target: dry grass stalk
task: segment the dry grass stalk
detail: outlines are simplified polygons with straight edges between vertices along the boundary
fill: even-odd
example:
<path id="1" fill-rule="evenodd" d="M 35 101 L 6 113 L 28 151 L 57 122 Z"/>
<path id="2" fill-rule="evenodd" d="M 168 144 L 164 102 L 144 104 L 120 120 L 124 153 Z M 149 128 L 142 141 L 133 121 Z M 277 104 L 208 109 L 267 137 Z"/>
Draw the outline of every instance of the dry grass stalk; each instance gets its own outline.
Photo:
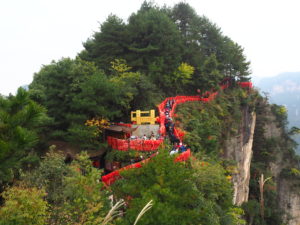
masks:
<path id="1" fill-rule="evenodd" d="M 102 225 L 106 225 L 107 224 L 117 217 L 123 215 L 121 214 L 123 213 L 118 211 L 120 207 L 121 208 L 125 203 L 122 199 L 116 203 L 110 210 L 104 219 L 102 223 Z"/>
<path id="2" fill-rule="evenodd" d="M 139 219 L 153 206 L 152 201 L 153 200 L 150 200 L 141 211 L 137 217 L 135 221 L 134 225 L 136 225 Z"/>

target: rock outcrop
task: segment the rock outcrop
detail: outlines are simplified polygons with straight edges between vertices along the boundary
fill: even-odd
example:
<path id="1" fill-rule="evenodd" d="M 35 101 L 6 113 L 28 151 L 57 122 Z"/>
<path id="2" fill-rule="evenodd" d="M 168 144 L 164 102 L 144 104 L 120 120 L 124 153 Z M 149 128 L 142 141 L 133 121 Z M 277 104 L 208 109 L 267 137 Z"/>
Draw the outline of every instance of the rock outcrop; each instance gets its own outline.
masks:
<path id="1" fill-rule="evenodd" d="M 284 220 L 289 224 L 287 225 L 299 225 L 300 223 L 300 193 L 294 190 L 293 189 L 293 182 L 283 179 L 279 179 L 279 182 L 277 186 L 278 197 L 279 201 L 278 202 L 281 209 L 285 212 L 284 216 Z"/>
<path id="2" fill-rule="evenodd" d="M 264 109 L 262 113 L 263 120 L 268 121 L 264 123 L 263 131 L 263 135 L 266 141 L 271 140 L 272 144 L 271 150 L 272 154 L 268 156 L 268 161 L 264 162 L 267 169 L 270 173 L 276 189 L 277 203 L 278 208 L 282 210 L 283 214 L 283 220 L 285 224 L 292 225 L 300 225 L 300 193 L 294 187 L 294 181 L 283 175 L 282 171 L 287 169 L 290 170 L 290 168 L 297 167 L 297 163 L 294 158 L 289 148 L 291 148 L 290 143 L 289 137 L 286 133 L 284 125 L 286 125 L 280 119 L 276 118 L 276 116 L 270 105 L 264 102 Z M 260 149 L 257 149 L 253 151 L 260 151 Z"/>
<path id="3" fill-rule="evenodd" d="M 247 106 L 243 111 L 243 116 L 238 133 L 239 133 L 237 137 L 232 137 L 225 141 L 224 150 L 224 157 L 230 160 L 234 160 L 237 164 L 235 171 L 233 172 L 232 179 L 234 191 L 233 199 L 233 203 L 239 206 L 244 202 L 248 202 L 249 190 L 250 170 L 252 155 L 252 148 L 254 133 L 256 118 L 256 114 L 248 112 Z"/>
<path id="4" fill-rule="evenodd" d="M 287 167 L 291 167 L 295 163 L 292 158 L 288 157 L 285 153 L 286 149 L 279 149 L 276 154 L 275 160 L 268 165 L 275 181 L 279 207 L 284 213 L 283 217 L 284 221 L 289 225 L 300 225 L 300 192 L 296 190 L 293 186 L 294 184 L 293 180 L 287 179 L 281 173 L 283 169 Z M 285 141 L 283 138 L 284 130 L 283 126 L 279 126 L 275 116 L 272 113 L 269 107 L 268 107 L 265 112 L 267 120 L 269 121 L 265 126 L 264 131 L 265 129 L 264 136 L 268 139 L 275 139 Z"/>

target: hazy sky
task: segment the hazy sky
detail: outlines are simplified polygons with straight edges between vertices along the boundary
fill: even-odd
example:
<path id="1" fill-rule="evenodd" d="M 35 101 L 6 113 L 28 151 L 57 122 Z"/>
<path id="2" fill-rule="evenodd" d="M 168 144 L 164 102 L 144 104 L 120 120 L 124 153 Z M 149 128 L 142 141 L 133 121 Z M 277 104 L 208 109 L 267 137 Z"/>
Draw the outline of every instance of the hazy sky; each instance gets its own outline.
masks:
<path id="1" fill-rule="evenodd" d="M 99 26 L 111 12 L 126 20 L 130 14 L 137 11 L 143 0 L 28 0 L 0 0 L 0 93 L 6 95 L 11 92 L 14 94 L 17 88 L 22 85 L 29 84 L 32 80 L 34 73 L 39 71 L 42 65 L 48 64 L 53 60 L 57 60 L 63 57 L 73 57 L 83 49 L 82 43 L 95 32 L 99 30 Z M 252 77 L 257 78 L 276 75 L 282 72 L 293 72 L 300 71 L 299 55 L 300 51 L 300 12 L 300 1 L 295 0 L 186 0 L 196 11 L 200 15 L 205 15 L 222 29 L 223 33 L 239 44 L 244 47 L 247 58 L 251 63 Z M 161 6 L 165 4 L 172 6 L 180 0 L 157 0 L 156 3 Z"/>

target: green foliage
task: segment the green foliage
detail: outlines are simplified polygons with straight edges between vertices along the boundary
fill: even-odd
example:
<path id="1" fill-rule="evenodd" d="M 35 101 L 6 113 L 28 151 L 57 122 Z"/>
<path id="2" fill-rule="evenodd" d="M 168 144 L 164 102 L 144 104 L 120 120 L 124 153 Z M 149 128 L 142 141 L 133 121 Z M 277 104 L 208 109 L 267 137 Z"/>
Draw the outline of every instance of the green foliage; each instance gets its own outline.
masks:
<path id="1" fill-rule="evenodd" d="M 53 61 L 50 65 L 43 66 L 40 72 L 35 74 L 33 82 L 29 85 L 31 97 L 43 105 L 48 109 L 48 115 L 54 119 L 52 126 L 52 130 L 59 130 L 66 131 L 66 130 L 71 122 L 67 119 L 74 96 L 80 92 L 80 84 L 96 71 L 96 67 L 94 67 L 92 63 L 85 62 L 81 60 L 73 60 L 66 58 L 57 62 Z"/>
<path id="2" fill-rule="evenodd" d="M 84 44 L 85 50 L 81 52 L 75 60 L 64 58 L 43 67 L 35 76 L 30 88 L 31 97 L 47 108 L 49 116 L 54 120 L 44 135 L 50 139 L 60 139 L 71 142 L 79 146 L 83 149 L 99 149 L 101 137 L 96 137 L 91 141 L 88 137 L 90 130 L 82 128 L 84 121 L 96 117 L 104 117 L 110 120 L 118 120 L 127 121 L 130 110 L 135 109 L 152 109 L 165 95 L 190 94 L 200 87 L 203 91 L 217 86 L 226 75 L 238 80 L 247 79 L 248 73 L 248 63 L 245 59 L 242 48 L 222 34 L 219 28 L 204 17 L 200 17 L 187 3 L 180 3 L 171 8 L 161 8 L 152 3 L 145 2 L 138 11 L 130 16 L 127 24 L 115 15 L 110 15 L 97 32 Z"/>
<path id="3" fill-rule="evenodd" d="M 47 119 L 44 108 L 30 99 L 28 94 L 23 88 L 19 88 L 15 96 L 4 97 L 0 96 L 0 172 L 0 184 L 11 181 L 15 173 L 22 165 L 25 161 L 25 158 L 30 161 L 29 153 L 31 152 L 38 142 L 38 132 Z"/>
<path id="4" fill-rule="evenodd" d="M 124 162 L 128 161 L 133 158 L 134 158 L 136 154 L 139 154 L 135 151 L 124 151 L 114 150 L 110 150 L 106 155 L 105 159 L 109 162 L 117 161 L 120 162 Z"/>
<path id="5" fill-rule="evenodd" d="M 125 198 L 129 196 L 133 197 L 130 203 L 130 207 L 126 212 L 124 219 L 120 221 L 120 224 L 132 224 L 134 221 L 137 214 L 149 200 L 153 199 L 154 205 L 140 220 L 140 224 L 177 224 L 179 220 L 184 224 L 193 223 L 190 221 L 197 221 L 197 206 L 199 206 L 201 195 L 194 190 L 193 189 L 189 179 L 186 179 L 191 176 L 191 172 L 180 163 L 174 164 L 173 158 L 169 157 L 167 153 L 160 152 L 157 157 L 154 157 L 151 161 L 143 167 L 137 170 L 130 170 L 123 173 L 124 179 L 117 182 L 111 187 L 118 198 Z"/>
<path id="6" fill-rule="evenodd" d="M 64 189 L 63 180 L 65 176 L 69 176 L 71 173 L 71 171 L 67 164 L 64 163 L 65 157 L 61 153 L 57 153 L 53 151 L 53 147 L 51 147 L 51 150 L 47 153 L 45 157 L 41 162 L 39 167 L 33 171 L 22 174 L 22 180 L 30 187 L 44 188 L 47 193 L 46 199 L 49 203 L 54 204 L 60 204 L 63 200 L 63 191 Z"/>
<path id="7" fill-rule="evenodd" d="M 122 89 L 117 85 L 109 80 L 103 72 L 98 72 L 91 75 L 90 78 L 80 84 L 81 92 L 74 96 L 73 101 L 71 107 L 70 106 L 72 115 L 69 116 L 71 121 L 73 116 L 73 122 L 78 122 L 75 120 L 78 114 L 85 116 L 85 120 L 96 117 L 102 117 L 112 119 L 116 117 L 121 116 L 121 110 L 128 109 L 129 100 L 124 97 Z"/>
<path id="8" fill-rule="evenodd" d="M 183 124 L 184 122 L 184 129 L 189 132 L 185 137 L 185 141 L 191 146 L 193 151 L 204 151 L 209 154 L 216 154 L 219 148 L 218 139 L 221 133 L 221 121 L 207 109 L 202 108 L 198 111 L 191 109 L 187 110 L 191 112 L 187 117 L 185 112 L 183 117 L 184 119 Z M 188 120 L 192 117 L 193 119 Z M 184 121 L 189 121 L 187 123 Z M 192 108 L 191 104 L 189 104 Z"/>
<path id="9" fill-rule="evenodd" d="M 129 100 L 124 94 L 124 89 L 120 89 L 115 83 L 110 81 L 102 71 L 98 70 L 94 63 L 84 61 L 80 59 L 72 60 L 67 58 L 43 67 L 39 73 L 35 74 L 34 80 L 30 86 L 30 91 L 32 98 L 37 100 L 48 109 L 49 116 L 53 118 L 53 122 L 50 128 L 50 135 L 53 137 L 72 141 L 76 144 L 81 145 L 82 148 L 90 148 L 95 149 L 99 148 L 99 140 L 97 143 L 96 138 L 92 141 L 83 139 L 85 135 L 89 132 L 88 128 L 81 130 L 86 120 L 92 118 L 99 117 L 111 119 L 122 116 L 121 112 L 127 111 L 129 106 Z"/>
<path id="10" fill-rule="evenodd" d="M 159 87 L 165 87 L 164 81 L 167 77 L 171 77 L 173 72 L 179 65 L 181 61 L 181 55 L 180 53 L 182 44 L 179 32 L 175 25 L 164 11 L 155 6 L 151 6 L 146 8 L 142 6 L 138 12 L 131 15 L 127 28 L 130 39 L 129 53 L 125 57 L 130 64 L 135 69 L 148 74 L 151 76 L 151 80 Z"/>
<path id="11" fill-rule="evenodd" d="M 225 76 L 229 76 L 241 80 L 248 79 L 249 71 L 249 65 L 243 53 L 243 49 L 229 38 L 223 35 L 217 26 L 204 17 L 198 16 L 196 12 L 186 3 L 178 3 L 172 8 L 161 8 L 150 2 L 144 2 L 139 10 L 131 15 L 126 23 L 114 15 L 109 16 L 106 21 L 102 24 L 99 32 L 97 32 L 84 44 L 85 50 L 80 53 L 80 57 L 86 60 L 95 62 L 98 67 L 108 72 L 110 63 L 116 59 L 125 59 L 133 70 L 147 76 L 151 84 L 162 89 L 163 93 L 167 95 L 173 95 L 179 93 L 193 93 L 195 89 L 200 88 L 204 90 L 208 90 L 212 87 L 216 87 Z M 191 80 L 190 75 L 177 69 L 184 62 L 196 69 Z"/>
<path id="12" fill-rule="evenodd" d="M 204 152 L 214 158 L 218 157 L 221 152 L 221 149 L 223 142 L 229 135 L 238 133 L 242 122 L 242 112 L 249 110 L 248 106 L 244 106 L 243 101 L 247 99 L 254 101 L 250 94 L 241 89 L 236 89 L 232 90 L 228 90 L 225 92 L 220 92 L 216 100 L 206 103 L 196 102 L 192 103 L 188 103 L 178 106 L 178 110 L 176 120 L 180 122 L 179 126 L 181 126 L 187 133 L 185 137 L 185 142 L 189 144 L 193 152 Z"/>
<path id="13" fill-rule="evenodd" d="M 124 60 L 118 59 L 112 61 L 111 77 L 109 77 L 96 67 L 94 63 L 84 61 L 78 58 L 74 60 L 68 59 L 63 59 L 59 61 L 43 67 L 39 73 L 35 74 L 34 80 L 30 86 L 31 97 L 35 99 L 45 106 L 48 110 L 49 116 L 53 118 L 53 122 L 50 128 L 50 138 L 66 140 L 78 145 L 83 149 L 99 149 L 101 141 L 101 136 L 94 136 L 94 139 L 86 137 L 93 132 L 91 128 L 84 127 L 85 121 L 92 118 L 106 118 L 111 120 L 129 117 L 130 109 L 149 106 L 153 107 L 158 102 L 159 94 L 156 88 L 145 75 L 138 72 L 131 72 L 129 67 Z"/>
<path id="14" fill-rule="evenodd" d="M 98 67 L 102 69 L 106 72 L 108 72 L 110 68 L 110 64 L 114 59 L 122 57 L 126 51 L 126 47 L 128 42 L 128 36 L 125 23 L 119 18 L 115 15 L 110 15 L 104 23 L 100 27 L 101 32 L 95 32 L 92 38 L 88 39 L 84 44 L 85 50 L 78 55 L 83 59 L 89 61 L 94 61 Z"/>
<path id="15" fill-rule="evenodd" d="M 178 27 L 181 33 L 184 46 L 182 53 L 183 55 L 183 61 L 187 62 L 196 68 L 195 77 L 195 87 L 207 90 L 209 89 L 208 85 L 210 80 L 206 78 L 210 77 L 215 81 L 226 76 L 234 77 L 238 79 L 246 79 L 249 74 L 249 62 L 247 62 L 243 53 L 243 49 L 229 38 L 221 33 L 220 28 L 219 28 L 205 17 L 198 16 L 193 8 L 186 3 L 181 2 L 174 6 L 171 13 L 171 18 Z M 218 65 L 208 73 L 203 70 L 203 66 L 212 60 L 213 56 Z M 216 86 L 217 82 L 212 85 Z M 212 76 L 216 75 L 216 77 Z"/>
<path id="16" fill-rule="evenodd" d="M 117 224 L 132 224 L 138 213 L 149 200 L 153 199 L 153 206 L 140 220 L 140 224 L 235 224 L 236 214 L 232 212 L 231 193 L 232 193 L 231 186 L 225 175 L 224 171 L 219 165 L 209 165 L 205 168 L 199 163 L 174 163 L 174 157 L 170 156 L 165 150 L 161 150 L 159 154 L 141 168 L 122 172 L 123 179 L 117 181 L 112 187 L 113 192 L 118 198 L 131 199 L 128 203 L 129 206 L 123 219 L 119 220 Z"/>
<path id="17" fill-rule="evenodd" d="M 230 181 L 226 178 L 225 174 L 226 174 L 225 170 L 220 165 L 216 164 L 194 161 L 193 164 L 194 174 L 194 178 L 197 189 L 201 191 L 204 195 L 205 199 L 214 202 L 221 208 L 225 209 L 229 208 L 232 204 L 232 192 L 231 185 Z"/>
<path id="18" fill-rule="evenodd" d="M 98 224 L 104 219 L 104 210 L 106 210 L 106 201 L 105 192 L 101 191 L 103 186 L 101 182 L 99 182 L 101 171 L 93 167 L 87 153 L 82 153 L 69 165 L 64 162 L 65 157 L 61 154 L 50 151 L 37 169 L 29 173 L 25 173 L 22 178 L 28 187 L 34 187 L 46 189 L 47 194 L 45 197 L 49 205 L 50 213 L 49 224 Z"/>
<path id="19" fill-rule="evenodd" d="M 122 96 L 125 102 L 122 104 L 127 110 L 123 111 L 126 116 L 130 113 L 130 109 L 141 109 L 145 108 L 154 107 L 156 103 L 160 100 L 160 95 L 158 90 L 148 77 L 143 74 L 139 72 L 132 72 L 130 67 L 127 65 L 125 60 L 117 59 L 111 62 L 112 66 L 112 73 L 114 76 L 110 78 L 110 81 L 115 84 L 118 88 L 122 90 Z"/>
<path id="20" fill-rule="evenodd" d="M 109 162 L 118 161 L 116 162 L 129 163 L 134 159 L 138 159 L 139 160 L 148 158 L 154 152 L 139 152 L 135 150 L 122 151 L 116 150 L 111 149 L 111 150 L 107 152 L 105 159 Z"/>
<path id="21" fill-rule="evenodd" d="M 167 87 L 172 90 L 173 93 L 185 93 L 184 88 L 188 87 L 191 84 L 192 80 L 192 76 L 194 72 L 194 67 L 186 63 L 181 63 L 179 67 L 177 69 L 173 74 L 173 76 L 165 76 L 165 78 L 164 82 Z"/>
<path id="22" fill-rule="evenodd" d="M 270 170 L 271 164 L 278 164 L 282 169 L 280 174 L 275 174 L 277 179 L 290 179 L 290 185 L 297 187 L 297 175 L 298 168 L 294 150 L 294 142 L 289 135 L 286 128 L 287 120 L 287 116 L 285 107 L 274 105 L 269 105 L 266 99 L 259 96 L 256 106 L 256 125 L 254 134 L 253 151 L 253 157 L 251 165 L 251 172 L 252 176 L 250 180 L 249 191 L 250 198 L 249 202 L 242 207 L 245 209 L 247 220 L 248 222 L 256 225 L 265 224 L 277 224 L 279 225 L 283 223 L 283 213 L 278 204 L 278 196 L 276 184 L 269 181 L 265 186 L 264 194 L 265 204 L 264 218 L 261 218 L 259 211 L 259 205 L 260 194 L 258 181 L 258 177 L 261 173 L 267 176 L 274 176 L 274 172 Z M 284 159 L 284 163 L 282 165 L 282 159 Z"/>
<path id="23" fill-rule="evenodd" d="M 49 216 L 48 207 L 48 203 L 43 199 L 46 195 L 45 189 L 29 188 L 25 188 L 21 186 L 15 186 L 6 190 L 2 195 L 5 200 L 5 204 L 0 208 L 0 224 L 3 225 L 42 225 L 46 224 L 46 222 Z"/>
<path id="24" fill-rule="evenodd" d="M 92 149 L 99 150 L 103 145 L 102 141 L 102 137 L 98 134 L 97 133 L 97 128 L 95 127 L 88 127 L 84 125 L 78 124 L 72 124 L 68 131 L 67 141 L 74 144 L 78 144 L 79 145 L 81 149 Z"/>
<path id="25" fill-rule="evenodd" d="M 178 70 L 182 78 L 180 79 L 182 79 L 182 83 L 188 83 L 191 78 L 192 78 L 192 73 L 193 75 L 195 68 L 191 66 L 186 63 L 181 63 L 181 64 L 178 68 Z"/>
<path id="26" fill-rule="evenodd" d="M 285 168 L 281 171 L 281 175 L 286 178 L 293 179 L 295 179 L 300 178 L 300 170 L 296 168 Z"/>
<path id="27" fill-rule="evenodd" d="M 260 218 L 260 205 L 258 201 L 253 199 L 252 199 L 247 202 L 243 203 L 242 207 L 244 210 L 246 214 L 247 220 L 249 223 L 250 224 L 259 224 Z"/>
<path id="28" fill-rule="evenodd" d="M 293 135 L 300 134 L 300 128 L 293 126 L 288 133 L 289 135 Z"/>
<path id="29" fill-rule="evenodd" d="M 130 71 L 132 68 L 127 65 L 125 60 L 123 59 L 115 59 L 115 60 L 111 62 L 111 68 L 118 74 L 124 74 L 126 72 Z"/>
<path id="30" fill-rule="evenodd" d="M 234 207 L 229 210 L 229 211 L 226 215 L 224 220 L 225 220 L 227 224 L 232 224 L 245 225 L 246 223 L 246 221 L 241 217 L 245 214 L 244 213 L 243 209 L 236 207 Z"/>
<path id="31" fill-rule="evenodd" d="M 77 157 L 75 161 L 71 164 L 70 168 L 72 172 L 71 176 L 65 176 L 64 181 L 64 188 L 63 192 L 65 201 L 61 209 L 65 217 L 67 224 L 76 224 L 74 223 L 83 224 L 99 224 L 103 220 L 104 216 L 104 211 L 105 197 L 103 192 L 101 192 L 102 184 L 99 180 L 100 178 L 99 174 L 99 170 L 93 167 L 88 157 L 87 153 L 83 153 Z"/>
<path id="32" fill-rule="evenodd" d="M 221 82 L 224 77 L 224 75 L 220 72 L 218 68 L 219 64 L 218 62 L 215 54 L 211 54 L 204 62 L 202 68 L 200 68 L 202 74 L 203 74 L 200 78 L 200 82 L 205 86 L 205 90 L 211 90 L 217 88 L 219 83 Z"/>
<path id="33" fill-rule="evenodd" d="M 279 123 L 279 126 L 284 128 L 286 127 L 288 122 L 287 121 L 287 109 L 283 106 L 278 105 L 274 104 L 272 104 L 271 107 L 271 109 L 274 114 L 276 118 L 278 123 Z"/>
<path id="34" fill-rule="evenodd" d="M 219 224 L 245 224 L 245 221 L 241 219 L 244 213 L 241 209 L 237 207 L 235 209 L 232 205 L 232 185 L 230 181 L 226 175 L 226 171 L 222 167 L 222 166 L 216 163 L 211 163 L 200 161 L 196 160 L 192 161 L 193 175 L 193 180 L 197 189 L 202 193 L 206 204 L 210 205 L 213 211 L 215 219 L 219 220 Z M 214 224 L 210 221 L 206 219 L 204 224 Z"/>

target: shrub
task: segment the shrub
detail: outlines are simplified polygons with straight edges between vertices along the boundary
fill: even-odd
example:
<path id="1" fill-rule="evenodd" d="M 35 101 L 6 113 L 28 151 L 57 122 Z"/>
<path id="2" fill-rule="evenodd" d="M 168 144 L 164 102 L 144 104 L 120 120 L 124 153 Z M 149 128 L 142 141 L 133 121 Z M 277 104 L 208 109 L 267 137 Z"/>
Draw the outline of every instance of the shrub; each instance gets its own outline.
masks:
<path id="1" fill-rule="evenodd" d="M 20 186 L 15 186 L 5 191 L 2 195 L 5 200 L 4 206 L 0 208 L 0 225 L 16 225 L 14 224 L 22 225 L 41 225 L 45 224 L 49 216 L 48 209 L 48 203 L 43 199 L 46 195 L 45 189 L 38 189 L 34 187 L 32 188 L 25 188 Z"/>

